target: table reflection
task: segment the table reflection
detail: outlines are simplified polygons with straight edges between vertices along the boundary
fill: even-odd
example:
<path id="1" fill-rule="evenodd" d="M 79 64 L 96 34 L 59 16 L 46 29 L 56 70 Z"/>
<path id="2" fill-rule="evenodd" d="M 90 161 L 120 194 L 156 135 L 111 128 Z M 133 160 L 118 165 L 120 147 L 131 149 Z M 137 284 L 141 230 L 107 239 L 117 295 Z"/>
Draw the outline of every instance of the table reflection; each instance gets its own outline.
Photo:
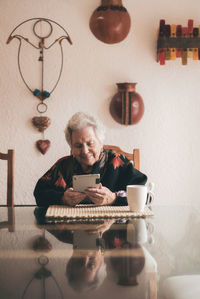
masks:
<path id="1" fill-rule="evenodd" d="M 146 269 L 143 274 L 143 291 L 141 288 L 140 298 L 156 298 L 156 296 L 152 297 L 148 297 L 149 286 L 149 282 L 153 277 L 155 285 L 153 285 L 154 291 L 156 288 L 156 264 L 154 260 L 143 246 L 148 240 L 148 233 L 146 223 L 144 219 L 139 219 L 127 220 L 123 219 L 116 221 L 112 219 L 108 220 L 92 221 L 90 224 L 77 223 L 65 225 L 66 224 L 55 224 L 48 231 L 60 241 L 65 243 L 69 243 L 73 245 L 73 252 L 66 265 L 66 275 L 69 285 L 75 292 L 80 293 L 99 288 L 102 284 L 106 277 L 117 285 L 134 287 L 139 285 L 137 278 L 144 268 L 144 266 L 152 263 L 153 265 L 149 272 L 149 276 L 145 274 Z M 110 277 L 106 276 L 109 271 Z M 144 281 L 146 284 L 144 288 Z M 151 230 L 152 233 L 152 225 Z"/>
<path id="2" fill-rule="evenodd" d="M 199 250 L 200 246 L 199 228 L 200 222 L 200 207 L 194 207 L 153 207 L 154 217 L 127 219 L 109 219 L 71 223 L 51 225 L 45 223 L 44 211 L 30 207 L 0 208 L 0 298 L 5 299 L 37 298 L 48 299 L 66 298 L 79 299 L 100 299 L 104 297 L 132 299 L 183 299 L 200 298 L 200 290 L 199 286 L 200 268 Z"/>
<path id="3" fill-rule="evenodd" d="M 0 260 L 1 264 L 0 273 L 0 289 L 2 298 L 18 298 L 23 299 L 44 298 L 90 298 L 108 296 L 116 298 L 138 299 L 157 298 L 157 283 L 156 279 L 157 267 L 155 260 L 146 247 L 147 243 L 151 247 L 153 236 L 153 225 L 145 219 L 111 219 L 97 220 L 85 223 L 45 224 L 42 213 L 38 213 L 37 209 L 24 209 L 21 215 L 22 209 L 16 208 L 16 217 L 15 231 L 11 233 L 6 229 L 2 229 L 0 233 Z"/>

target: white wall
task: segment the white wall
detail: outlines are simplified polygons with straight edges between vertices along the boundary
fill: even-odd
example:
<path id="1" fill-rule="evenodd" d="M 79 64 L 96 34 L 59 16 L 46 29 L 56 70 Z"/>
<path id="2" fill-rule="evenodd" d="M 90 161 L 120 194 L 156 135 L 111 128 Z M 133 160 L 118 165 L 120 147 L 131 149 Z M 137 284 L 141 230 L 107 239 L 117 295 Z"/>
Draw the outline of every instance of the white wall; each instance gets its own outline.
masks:
<path id="1" fill-rule="evenodd" d="M 67 121 L 72 114 L 78 111 L 88 111 L 99 118 L 105 124 L 107 133 L 106 143 L 119 145 L 127 151 L 131 151 L 133 147 L 139 147 L 141 151 L 141 170 L 147 174 L 150 181 L 154 181 L 156 185 L 156 204 L 199 204 L 200 192 L 198 185 L 198 173 L 200 164 L 199 155 L 200 141 L 198 131 L 200 124 L 200 101 L 199 90 L 200 62 L 189 59 L 187 66 L 182 66 L 180 60 L 167 62 L 165 66 L 160 66 L 156 61 L 156 43 L 159 20 L 164 18 L 168 24 L 182 24 L 186 27 L 188 18 L 194 19 L 194 24 L 198 27 L 200 23 L 200 8 L 198 0 L 187 1 L 183 0 L 166 1 L 152 0 L 124 0 L 123 3 L 131 15 L 132 25 L 129 35 L 123 42 L 113 45 L 107 45 L 97 40 L 89 30 L 89 19 L 94 9 L 99 5 L 101 1 L 87 0 L 0 0 L 0 58 L 1 62 L 0 83 L 0 151 L 5 152 L 9 148 L 15 148 L 15 204 L 35 204 L 32 193 L 37 180 L 57 159 L 69 153 L 69 149 L 65 141 L 63 132 Z M 6 41 L 12 30 L 21 22 L 34 17 L 43 17 L 51 19 L 59 23 L 67 30 L 73 41 L 73 46 L 63 41 L 64 55 L 64 67 L 61 79 L 51 98 L 47 100 L 48 108 L 46 115 L 52 119 L 52 125 L 46 130 L 45 135 L 52 143 L 48 152 L 43 156 L 36 150 L 35 145 L 36 140 L 41 139 L 41 134 L 35 130 L 31 123 L 31 118 L 36 115 L 36 107 L 38 101 L 25 86 L 20 78 L 17 66 L 17 53 L 18 43 L 15 39 L 7 46 Z M 116 82 L 138 82 L 137 90 L 143 98 L 145 106 L 145 113 L 141 121 L 136 125 L 126 127 L 115 122 L 109 113 L 109 104 L 112 97 L 117 92 Z M 26 46 L 23 50 L 23 68 L 32 88 L 38 88 L 39 80 L 39 72 L 38 53 L 34 53 L 30 47 Z M 45 77 L 50 86 L 54 73 L 59 57 L 55 51 L 49 55 L 48 66 L 49 70 Z M 0 184 L 0 204 L 5 203 L 5 180 L 1 171 Z M 1 162 L 0 167 L 4 168 Z"/>

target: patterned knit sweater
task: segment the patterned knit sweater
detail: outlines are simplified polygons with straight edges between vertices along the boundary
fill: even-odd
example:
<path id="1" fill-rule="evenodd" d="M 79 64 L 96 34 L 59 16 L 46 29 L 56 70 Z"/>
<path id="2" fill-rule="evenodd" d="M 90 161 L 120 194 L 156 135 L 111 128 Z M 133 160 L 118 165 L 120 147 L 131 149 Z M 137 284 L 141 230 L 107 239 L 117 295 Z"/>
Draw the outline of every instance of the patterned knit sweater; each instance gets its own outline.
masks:
<path id="1" fill-rule="evenodd" d="M 111 150 L 106 150 L 104 149 L 101 153 L 98 161 L 93 165 L 91 173 L 100 173 L 100 181 L 102 184 L 113 192 L 116 192 L 117 196 L 116 200 L 112 205 L 127 205 L 127 198 L 120 195 L 122 190 L 126 191 L 126 185 L 144 185 L 147 180 L 147 176 L 134 168 L 132 162 L 127 159 L 126 157 Z M 38 206 L 48 207 L 50 205 L 57 205 L 61 204 L 61 199 L 64 193 L 68 188 L 72 187 L 72 176 L 76 174 L 77 175 L 85 174 L 82 169 L 80 164 L 78 162 L 72 155 L 61 158 L 38 180 L 34 192 L 35 199 Z M 91 203 L 86 200 L 80 203 Z"/>

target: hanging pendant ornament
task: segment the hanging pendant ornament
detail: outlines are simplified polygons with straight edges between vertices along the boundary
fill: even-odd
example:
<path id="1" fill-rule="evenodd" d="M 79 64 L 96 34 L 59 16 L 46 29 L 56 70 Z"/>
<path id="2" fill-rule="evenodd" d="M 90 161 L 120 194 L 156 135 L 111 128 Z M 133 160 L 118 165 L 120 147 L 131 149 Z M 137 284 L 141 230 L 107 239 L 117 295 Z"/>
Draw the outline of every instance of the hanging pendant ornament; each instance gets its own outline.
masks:
<path id="1" fill-rule="evenodd" d="M 118 43 L 125 39 L 129 32 L 131 24 L 131 20 L 128 12 L 122 3 L 122 0 L 102 0 L 100 5 L 93 13 L 90 19 L 89 25 L 90 29 L 97 39 L 105 43 L 110 44 Z"/>
<path id="2" fill-rule="evenodd" d="M 39 140 L 36 142 L 36 146 L 39 151 L 44 155 L 46 153 L 50 146 L 51 142 L 48 140 L 42 139 L 44 140 Z"/>
<path id="3" fill-rule="evenodd" d="M 71 38 L 65 29 L 60 25 L 54 21 L 49 19 L 43 18 L 32 18 L 23 22 L 16 26 L 9 36 L 7 42 L 8 45 L 13 39 L 17 39 L 19 41 L 18 54 L 18 67 L 20 75 L 25 85 L 32 94 L 40 101 L 37 106 L 37 110 L 40 116 L 36 116 L 32 118 L 32 123 L 43 135 L 43 139 L 37 140 L 36 145 L 37 149 L 43 154 L 45 154 L 49 148 L 51 144 L 49 140 L 44 138 L 44 131 L 48 128 L 51 123 L 50 117 L 44 116 L 41 115 L 46 112 L 48 107 L 47 106 L 46 101 L 51 95 L 57 86 L 61 76 L 63 68 L 63 54 L 62 41 L 67 40 L 71 45 L 72 43 Z M 21 51 L 22 41 L 31 45 L 34 49 L 39 50 L 39 56 L 38 60 L 41 64 L 41 84 L 40 89 L 38 88 L 32 89 L 28 84 L 22 72 L 21 63 Z M 61 53 L 61 59 L 60 68 L 57 80 L 53 86 L 50 91 L 44 90 L 44 74 L 45 76 L 44 63 L 45 51 L 49 50 L 49 49 L 56 44 L 59 45 Z M 33 33 L 39 40 L 38 44 L 36 45 L 27 38 L 21 35 L 16 32 L 19 27 L 28 22 L 33 22 Z M 46 41 L 52 34 L 53 30 L 53 26 L 57 27 L 62 30 L 62 35 L 59 37 L 49 45 L 46 45 Z M 44 25 L 46 29 L 42 35 L 42 29 Z"/>
<path id="4" fill-rule="evenodd" d="M 51 121 L 49 117 L 45 116 L 40 116 L 38 117 L 36 116 L 32 118 L 32 122 L 35 127 L 41 132 L 45 132 L 43 131 L 46 130 L 49 126 L 51 123 Z"/>

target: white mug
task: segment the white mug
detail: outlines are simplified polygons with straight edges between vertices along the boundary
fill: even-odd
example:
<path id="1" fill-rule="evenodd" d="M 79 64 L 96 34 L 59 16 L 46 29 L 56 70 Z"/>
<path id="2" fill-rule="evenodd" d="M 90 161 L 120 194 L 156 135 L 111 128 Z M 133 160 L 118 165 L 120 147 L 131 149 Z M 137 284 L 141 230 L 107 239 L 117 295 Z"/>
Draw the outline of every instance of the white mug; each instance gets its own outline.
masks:
<path id="1" fill-rule="evenodd" d="M 154 194 L 152 191 L 154 187 L 154 184 L 152 183 L 147 186 L 141 185 L 127 185 L 126 192 L 127 190 L 127 200 L 131 211 L 136 212 L 141 212 L 144 210 L 145 204 L 150 205 L 152 202 L 154 198 Z"/>

